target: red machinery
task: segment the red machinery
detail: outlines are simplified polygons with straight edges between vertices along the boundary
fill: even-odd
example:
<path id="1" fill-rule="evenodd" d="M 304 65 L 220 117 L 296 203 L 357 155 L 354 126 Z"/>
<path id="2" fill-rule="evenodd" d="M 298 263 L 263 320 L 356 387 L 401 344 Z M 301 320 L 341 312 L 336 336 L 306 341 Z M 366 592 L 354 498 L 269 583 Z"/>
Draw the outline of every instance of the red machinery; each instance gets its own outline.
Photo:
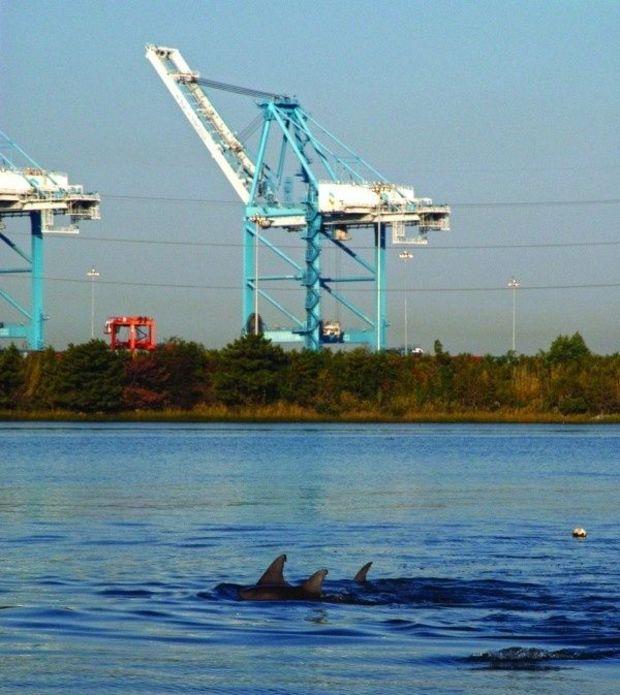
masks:
<path id="1" fill-rule="evenodd" d="M 104 333 L 111 335 L 111 349 L 115 350 L 122 349 L 126 349 L 132 352 L 139 350 L 154 350 L 156 346 L 155 325 L 155 321 L 152 317 L 138 316 L 119 316 L 108 318 L 105 325 Z"/>

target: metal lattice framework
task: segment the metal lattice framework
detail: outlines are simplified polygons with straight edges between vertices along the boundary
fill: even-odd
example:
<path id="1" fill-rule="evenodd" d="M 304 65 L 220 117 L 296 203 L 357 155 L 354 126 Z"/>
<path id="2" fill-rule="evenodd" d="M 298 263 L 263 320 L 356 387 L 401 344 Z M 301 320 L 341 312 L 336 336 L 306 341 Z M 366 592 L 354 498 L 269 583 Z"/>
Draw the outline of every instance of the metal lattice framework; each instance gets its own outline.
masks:
<path id="1" fill-rule="evenodd" d="M 67 174 L 46 171 L 5 134 L 0 131 L 0 242 L 20 259 L 20 266 L 0 266 L 0 276 L 19 274 L 30 274 L 30 306 L 26 307 L 8 291 L 0 288 L 0 299 L 21 317 L 21 322 L 11 322 L 0 319 L 0 338 L 25 339 L 30 350 L 41 350 L 44 346 L 44 322 L 47 318 L 44 312 L 43 258 L 45 234 L 77 234 L 79 220 L 100 218 L 100 195 L 84 192 L 82 186 L 69 184 Z M 25 250 L 9 237 L 4 219 L 14 217 L 29 217 L 31 230 L 30 252 Z M 54 227 L 54 215 L 70 216 L 71 225 L 65 227 Z"/>
<path id="2" fill-rule="evenodd" d="M 416 198 L 412 187 L 393 184 L 340 140 L 314 120 L 295 98 L 210 80 L 191 70 L 177 49 L 148 44 L 146 56 L 246 207 L 243 223 L 243 326 L 246 331 L 259 330 L 258 300 L 266 302 L 293 324 L 289 329 L 264 330 L 265 336 L 277 342 L 302 342 L 307 349 L 318 350 L 323 343 L 340 342 L 363 343 L 378 351 L 387 346 L 386 279 L 386 240 L 389 227 L 393 244 L 426 243 L 427 231 L 449 229 L 449 207 L 433 205 L 429 198 Z M 207 90 L 217 89 L 255 98 L 261 113 L 262 127 L 255 157 L 251 158 L 241 141 L 221 117 L 207 94 Z M 361 324 L 361 328 L 343 330 L 323 320 L 321 301 L 328 294 Z M 272 282 L 292 282 L 303 288 L 305 295 L 302 314 L 287 307 L 269 288 Z M 322 272 L 321 255 L 326 244 L 350 260 L 349 265 L 358 269 L 357 273 L 330 276 Z M 258 247 L 267 249 L 290 269 L 286 274 L 258 274 Z M 373 288 L 373 310 L 369 311 L 355 302 L 342 289 L 348 282 L 350 287 L 362 284 Z M 364 257 L 350 242 L 352 229 L 372 232 L 374 251 L 371 258 Z M 300 260 L 277 238 L 284 231 L 300 234 L 305 252 Z"/>

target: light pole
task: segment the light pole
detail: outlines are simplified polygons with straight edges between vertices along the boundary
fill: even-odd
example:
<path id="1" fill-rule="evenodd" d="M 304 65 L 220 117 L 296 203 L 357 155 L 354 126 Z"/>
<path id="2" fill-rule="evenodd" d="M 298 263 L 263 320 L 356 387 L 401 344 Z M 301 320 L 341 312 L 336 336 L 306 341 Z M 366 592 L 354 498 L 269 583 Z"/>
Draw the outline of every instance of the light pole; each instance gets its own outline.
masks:
<path id="1" fill-rule="evenodd" d="M 406 284 L 407 274 L 406 269 L 403 280 L 404 308 L 404 346 L 405 356 L 409 354 L 408 343 L 408 321 L 407 298 L 407 289 Z M 399 253 L 399 258 L 406 263 L 413 258 L 413 254 L 408 251 L 403 251 Z"/>
<path id="2" fill-rule="evenodd" d="M 516 278 L 512 277 L 506 286 L 512 290 L 512 352 L 514 353 L 516 350 L 516 290 L 520 287 L 520 283 Z"/>
<path id="3" fill-rule="evenodd" d="M 254 263 L 255 267 L 254 290 L 254 334 L 256 337 L 259 333 L 258 297 L 258 283 L 259 279 L 258 274 L 258 254 L 259 226 L 256 222 L 255 228 L 254 243 L 255 241 L 254 250 Z"/>
<path id="4" fill-rule="evenodd" d="M 90 271 L 86 273 L 87 277 L 90 278 L 91 284 L 91 339 L 94 339 L 94 324 L 95 302 L 95 282 L 96 278 L 100 277 L 100 273 L 93 266 Z"/>

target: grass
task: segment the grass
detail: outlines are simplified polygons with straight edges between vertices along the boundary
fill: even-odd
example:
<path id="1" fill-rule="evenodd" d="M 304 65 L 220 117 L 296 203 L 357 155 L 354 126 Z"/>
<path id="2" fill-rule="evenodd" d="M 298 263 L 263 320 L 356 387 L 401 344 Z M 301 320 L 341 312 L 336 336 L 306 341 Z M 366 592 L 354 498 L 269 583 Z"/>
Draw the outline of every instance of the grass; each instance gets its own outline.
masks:
<path id="1" fill-rule="evenodd" d="M 336 414 L 319 412 L 296 405 L 279 403 L 270 405 L 242 408 L 230 408 L 221 405 L 199 406 L 191 410 L 129 411 L 114 413 L 80 413 L 58 410 L 32 411 L 0 411 L 0 421 L 49 422 L 245 422 L 268 423 L 284 422 L 349 423 L 455 423 L 590 424 L 605 424 L 620 423 L 620 414 L 601 415 L 587 414 L 571 415 L 543 412 L 528 412 L 516 410 L 485 411 L 435 412 L 408 411 L 398 415 L 380 411 L 359 409 Z"/>

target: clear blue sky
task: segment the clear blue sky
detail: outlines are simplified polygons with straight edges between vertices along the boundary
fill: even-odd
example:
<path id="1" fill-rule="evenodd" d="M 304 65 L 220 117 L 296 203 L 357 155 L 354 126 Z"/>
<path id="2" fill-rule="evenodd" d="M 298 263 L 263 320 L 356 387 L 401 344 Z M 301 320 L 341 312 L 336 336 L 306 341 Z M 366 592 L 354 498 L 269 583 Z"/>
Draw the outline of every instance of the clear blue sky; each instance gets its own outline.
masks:
<path id="1" fill-rule="evenodd" d="M 451 352 L 502 353 L 510 348 L 512 323 L 510 291 L 428 292 L 433 288 L 503 287 L 514 274 L 524 287 L 620 283 L 620 245 L 556 246 L 516 249 L 471 247 L 619 241 L 620 204 L 598 202 L 576 205 L 491 206 L 495 202 L 604 201 L 620 199 L 619 122 L 620 2 L 325 2 L 260 2 L 46 1 L 0 4 L 0 126 L 47 168 L 68 171 L 72 181 L 103 194 L 102 221 L 82 224 L 81 238 L 49 239 L 46 251 L 46 276 L 82 280 L 93 262 L 105 280 L 222 286 L 240 285 L 241 265 L 240 243 L 241 206 L 222 203 L 186 203 L 113 197 L 127 195 L 236 200 L 229 186 L 143 56 L 146 42 L 178 47 L 193 68 L 214 79 L 294 93 L 314 116 L 395 182 L 414 183 L 417 193 L 453 205 L 452 232 L 431 234 L 428 248 L 417 250 L 406 271 L 391 248 L 389 285 L 396 290 L 408 284 L 410 340 L 428 349 L 438 337 Z M 152 314 L 158 321 L 161 337 L 178 335 L 219 347 L 239 335 L 240 291 L 135 287 L 100 283 L 96 291 L 97 323 L 112 314 Z M 530 353 L 546 347 L 556 335 L 580 330 L 594 351 L 619 351 L 620 287 L 519 292 L 517 299 L 517 349 Z M 90 328 L 89 284 L 49 281 L 46 290 L 47 340 L 58 347 L 88 339 Z M 391 344 L 403 343 L 403 297 L 390 293 Z M 214 246 L 109 243 L 88 238 L 216 242 Z M 9 287 L 19 293 L 19 280 Z"/>

